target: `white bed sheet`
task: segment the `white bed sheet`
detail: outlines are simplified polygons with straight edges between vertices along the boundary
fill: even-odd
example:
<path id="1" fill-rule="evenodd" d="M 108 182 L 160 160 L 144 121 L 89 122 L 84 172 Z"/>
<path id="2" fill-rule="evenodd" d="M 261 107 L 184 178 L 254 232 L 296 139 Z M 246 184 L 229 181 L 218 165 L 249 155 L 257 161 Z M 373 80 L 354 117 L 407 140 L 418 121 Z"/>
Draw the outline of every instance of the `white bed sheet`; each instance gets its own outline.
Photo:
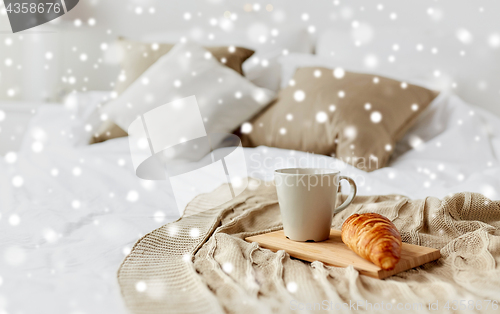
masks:
<path id="1" fill-rule="evenodd" d="M 0 312 L 15 313 L 115 313 L 126 312 L 116 279 L 116 272 L 121 262 L 136 240 L 148 232 L 178 217 L 178 212 L 168 182 L 142 180 L 134 176 L 126 138 L 122 138 L 90 146 L 76 145 L 78 132 L 74 133 L 74 125 L 82 125 L 73 111 L 61 106 L 48 106 L 42 108 L 32 122 L 16 162 L 0 161 Z M 244 148 L 249 175 L 271 181 L 273 170 L 278 167 L 339 167 L 344 174 L 354 177 L 359 187 L 359 194 L 403 194 L 415 199 L 430 196 L 443 197 L 450 193 L 465 191 L 479 192 L 497 200 L 500 192 L 500 119 L 466 104 L 455 96 L 441 95 L 397 146 L 396 156 L 388 167 L 369 173 L 358 170 L 329 157 L 267 147 Z M 208 192 L 213 185 L 211 175 L 201 172 L 196 182 L 183 182 L 186 192 Z M 36 151 L 43 144 L 42 152 L 33 152 L 33 142 Z"/>

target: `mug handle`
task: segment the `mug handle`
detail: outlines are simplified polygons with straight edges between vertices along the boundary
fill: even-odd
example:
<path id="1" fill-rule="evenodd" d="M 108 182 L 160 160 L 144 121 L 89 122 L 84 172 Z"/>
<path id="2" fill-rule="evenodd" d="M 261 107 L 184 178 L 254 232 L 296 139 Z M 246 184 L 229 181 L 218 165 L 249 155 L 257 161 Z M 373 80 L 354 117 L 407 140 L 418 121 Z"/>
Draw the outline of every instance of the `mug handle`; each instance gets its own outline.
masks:
<path id="1" fill-rule="evenodd" d="M 357 187 L 353 179 L 349 177 L 343 176 L 339 176 L 339 184 L 341 180 L 345 180 L 349 182 L 350 186 L 350 192 L 348 197 L 339 207 L 334 210 L 334 214 L 336 214 L 344 210 L 353 200 L 356 195 L 357 191 Z"/>

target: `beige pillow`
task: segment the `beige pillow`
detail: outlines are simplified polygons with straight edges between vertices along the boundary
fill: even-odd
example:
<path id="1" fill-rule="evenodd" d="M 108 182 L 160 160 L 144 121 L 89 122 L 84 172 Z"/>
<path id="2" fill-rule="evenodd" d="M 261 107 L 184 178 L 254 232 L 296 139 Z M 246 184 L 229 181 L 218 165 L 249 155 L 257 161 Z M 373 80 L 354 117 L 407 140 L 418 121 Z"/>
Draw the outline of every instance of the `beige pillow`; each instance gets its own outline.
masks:
<path id="1" fill-rule="evenodd" d="M 110 120 L 106 120 L 101 124 L 91 139 L 89 143 L 89 144 L 93 144 L 103 142 L 110 139 L 118 138 L 128 136 L 127 132 L 121 128 L 112 121 Z"/>
<path id="2" fill-rule="evenodd" d="M 372 171 L 385 166 L 392 154 L 395 142 L 401 138 L 419 115 L 437 95 L 435 91 L 391 79 L 373 75 L 339 71 L 334 73 L 332 69 L 315 67 L 298 68 L 293 78 L 292 84 L 281 91 L 276 101 L 251 121 L 253 128 L 249 134 L 242 134 L 242 142 L 249 147 L 262 145 L 334 156 L 363 170 Z"/>
<path id="3" fill-rule="evenodd" d="M 121 38 L 117 41 L 121 47 L 124 54 L 121 64 L 122 70 L 115 87 L 115 91 L 120 94 L 129 86 L 152 65 L 160 58 L 171 50 L 175 44 L 158 43 L 160 44 L 151 43 L 137 42 Z M 246 48 L 230 46 L 222 46 L 218 47 L 204 47 L 206 50 L 210 51 L 215 58 L 230 68 L 243 75 L 242 66 L 243 62 L 253 55 L 254 51 Z"/>

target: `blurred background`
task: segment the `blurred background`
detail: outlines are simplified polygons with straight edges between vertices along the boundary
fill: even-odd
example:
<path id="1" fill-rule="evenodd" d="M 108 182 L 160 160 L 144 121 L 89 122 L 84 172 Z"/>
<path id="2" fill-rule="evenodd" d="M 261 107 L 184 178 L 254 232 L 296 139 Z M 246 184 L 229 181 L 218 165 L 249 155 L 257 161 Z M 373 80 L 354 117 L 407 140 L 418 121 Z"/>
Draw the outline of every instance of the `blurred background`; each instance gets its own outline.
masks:
<path id="1" fill-rule="evenodd" d="M 87 130 L 83 113 L 93 110 L 104 94 L 110 99 L 117 83 L 123 81 L 122 63 L 125 53 L 117 42 L 120 37 L 150 43 L 151 50 L 158 43 L 174 43 L 190 39 L 206 45 L 237 45 L 257 51 L 242 65 L 246 78 L 257 85 L 276 90 L 291 77 L 296 66 L 318 66 L 317 62 L 329 67 L 392 77 L 405 83 L 416 83 L 446 93 L 454 93 L 472 106 L 465 105 L 455 97 L 442 97 L 436 110 L 427 115 L 416 131 L 404 138 L 393 156 L 400 159 L 396 165 L 369 174 L 353 168 L 353 173 L 364 182 L 359 194 L 406 194 L 415 199 L 431 195 L 442 197 L 450 193 L 466 191 L 480 192 L 492 199 L 498 199 L 500 188 L 498 160 L 500 127 L 497 119 L 486 120 L 479 107 L 500 118 L 500 0 L 459 1 L 455 0 L 309 0 L 80 0 L 76 7 L 63 16 L 40 26 L 13 35 L 4 4 L 0 1 L 0 216 L 0 243 L 0 314 L 8 305 L 9 313 L 27 313 L 26 308 L 34 309 L 33 313 L 113 313 L 126 312 L 116 278 L 117 268 L 137 239 L 168 221 L 179 218 L 170 181 L 149 181 L 136 178 L 125 139 L 87 146 L 92 128 Z M 263 147 L 254 150 L 259 157 L 253 165 L 256 175 L 272 177 L 276 162 L 265 166 L 267 160 L 307 159 L 307 166 L 315 165 L 321 156 L 311 157 L 292 151 Z M 221 184 L 210 176 L 193 172 L 196 180 L 186 180 L 181 190 L 187 197 L 210 191 L 211 184 Z M 474 290 L 482 281 L 465 270 L 455 281 Z M 83 147 L 71 147 L 79 136 Z M 41 304 L 52 307 L 40 312 Z M 31 131 L 25 132 L 31 120 Z"/>
<path id="2" fill-rule="evenodd" d="M 232 0 L 191 0 L 177 1 L 143 0 L 80 0 L 79 5 L 64 16 L 49 23 L 23 32 L 12 34 L 4 5 L 0 5 L 0 152 L 14 149 L 22 134 L 25 121 L 41 102 L 62 103 L 65 97 L 72 92 L 101 91 L 112 90 L 120 72 L 121 52 L 115 43 L 119 36 L 137 40 L 164 42 L 178 41 L 187 37 L 206 44 L 228 43 L 235 39 L 238 44 L 252 48 L 271 43 L 288 29 L 304 28 L 310 36 L 310 47 L 295 47 L 298 52 L 314 52 L 316 39 L 326 32 L 330 32 L 331 46 L 323 44 L 322 56 L 329 53 L 333 58 L 339 57 L 339 65 L 343 66 L 344 57 L 335 50 L 352 52 L 348 64 L 358 64 L 367 71 L 391 74 L 412 73 L 413 78 L 424 80 L 437 89 L 452 91 L 468 102 L 500 115 L 500 24 L 498 17 L 500 2 L 493 0 L 465 1 L 441 0 L 402 1 L 392 0 L 377 1 L 363 0 L 349 1 L 343 0 L 319 1 L 282 0 L 259 2 Z"/>

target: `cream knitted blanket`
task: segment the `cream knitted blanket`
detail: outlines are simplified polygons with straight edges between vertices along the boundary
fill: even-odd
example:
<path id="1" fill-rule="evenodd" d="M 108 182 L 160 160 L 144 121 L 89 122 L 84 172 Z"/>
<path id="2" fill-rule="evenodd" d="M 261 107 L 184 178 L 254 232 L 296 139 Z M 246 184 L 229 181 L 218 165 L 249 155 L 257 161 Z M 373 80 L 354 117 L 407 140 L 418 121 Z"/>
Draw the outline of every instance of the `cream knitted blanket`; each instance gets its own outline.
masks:
<path id="1" fill-rule="evenodd" d="M 360 311 L 439 313 L 462 312 L 500 313 L 500 309 L 495 310 L 500 298 L 500 201 L 492 201 L 479 194 L 469 193 L 454 194 L 441 200 L 433 197 L 414 201 L 398 195 L 378 196 L 358 196 L 347 209 L 334 217 L 332 227 L 340 229 L 343 221 L 353 213 L 377 212 L 391 219 L 400 231 L 404 242 L 440 249 L 442 257 L 436 261 L 382 280 L 361 276 L 353 267 L 343 268 L 327 266 L 319 262 L 309 263 L 290 258 L 283 250 L 275 253 L 243 240 L 248 236 L 277 230 L 282 228 L 275 188 L 272 184 L 251 180 L 249 189 L 231 201 L 215 208 L 220 189 L 198 197 L 188 205 L 183 218 L 153 231 L 139 240 L 118 270 L 118 278 L 124 300 L 133 313 L 309 313 L 324 310 L 334 313 Z"/>

